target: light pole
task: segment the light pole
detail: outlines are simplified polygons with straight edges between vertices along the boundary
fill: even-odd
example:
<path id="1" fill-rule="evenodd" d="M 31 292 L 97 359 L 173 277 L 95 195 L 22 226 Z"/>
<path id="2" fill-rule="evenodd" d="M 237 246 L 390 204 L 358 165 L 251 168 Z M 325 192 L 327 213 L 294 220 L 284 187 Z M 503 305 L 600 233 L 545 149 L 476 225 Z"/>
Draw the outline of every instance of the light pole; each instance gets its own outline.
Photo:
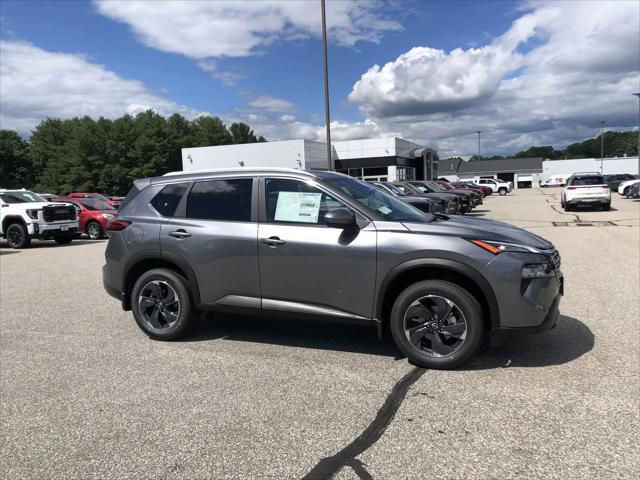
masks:
<path id="1" fill-rule="evenodd" d="M 331 154 L 332 148 L 330 130 L 330 113 L 329 98 L 328 75 L 327 46 L 326 21 L 325 4 L 325 0 L 321 0 L 322 28 L 323 61 L 324 73 L 324 83 L 325 105 L 326 138 L 327 152 L 327 166 L 328 170 L 332 170 L 332 163 Z"/>
<path id="2" fill-rule="evenodd" d="M 639 102 L 639 119 L 638 138 L 638 175 L 640 175 L 640 92 L 638 93 L 633 93 L 632 95 L 636 96 L 638 98 Z"/>
<path id="3" fill-rule="evenodd" d="M 603 174 L 603 169 L 604 149 L 604 125 L 607 121 L 603 120 L 599 122 L 601 126 L 601 156 L 600 169 L 600 173 Z"/>
<path id="4" fill-rule="evenodd" d="M 482 132 L 480 131 L 476 131 L 476 132 L 478 136 L 478 160 L 480 160 L 481 154 L 481 141 L 480 137 Z"/>

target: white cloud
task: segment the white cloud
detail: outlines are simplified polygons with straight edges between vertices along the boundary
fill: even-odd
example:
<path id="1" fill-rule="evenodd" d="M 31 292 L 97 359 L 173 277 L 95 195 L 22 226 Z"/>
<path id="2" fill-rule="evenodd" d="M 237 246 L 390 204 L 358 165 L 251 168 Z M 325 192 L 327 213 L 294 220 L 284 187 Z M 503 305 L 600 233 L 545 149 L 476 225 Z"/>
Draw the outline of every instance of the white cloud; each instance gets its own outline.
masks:
<path id="1" fill-rule="evenodd" d="M 163 51 L 181 54 L 194 59 L 202 59 L 214 57 L 241 57 L 259 53 L 267 46 L 275 42 L 320 36 L 321 26 L 319 2 L 283 0 L 237 1 L 226 0 L 210 1 L 171 1 L 155 2 L 147 1 L 93 0 L 98 12 L 108 17 L 129 25 L 139 39 L 146 45 Z M 381 1 L 360 2 L 353 0 L 327 1 L 328 38 L 334 43 L 345 46 L 352 46 L 359 41 L 379 42 L 384 32 L 402 29 L 401 25 L 383 14 L 385 4 Z"/>
<path id="2" fill-rule="evenodd" d="M 84 55 L 46 51 L 24 41 L 1 41 L 0 46 L 1 61 L 0 66 L 0 102 L 2 106 L 0 114 L 0 123 L 3 129 L 13 129 L 25 134 L 46 117 L 67 118 L 87 115 L 95 118 L 101 116 L 112 118 L 128 113 L 135 114 L 150 108 L 164 115 L 178 112 L 188 117 L 197 116 L 200 112 L 180 105 L 158 94 L 149 91 L 142 82 L 123 78 L 103 66 L 90 62 Z"/>
<path id="3" fill-rule="evenodd" d="M 292 103 L 283 99 L 278 98 L 266 95 L 264 95 L 256 98 L 248 103 L 249 107 L 270 112 L 291 112 L 296 110 L 295 105 Z"/>
<path id="4" fill-rule="evenodd" d="M 220 70 L 216 61 L 212 59 L 198 60 L 198 66 L 203 70 L 208 73 L 214 78 L 220 81 L 224 86 L 233 86 L 239 81 L 248 77 L 246 75 L 232 70 Z"/>
<path id="5" fill-rule="evenodd" d="M 611 128 L 631 128 L 637 124 L 637 101 L 629 94 L 639 90 L 640 28 L 640 5 L 636 2 L 538 2 L 528 5 L 530 11 L 514 21 L 509 30 L 484 47 L 446 52 L 425 47 L 414 48 L 382 67 L 375 66 L 368 70 L 353 87 L 348 99 L 359 104 L 362 112 L 382 130 L 403 132 L 405 137 L 424 142 L 436 138 L 443 154 L 473 154 L 477 150 L 474 130 L 482 130 L 483 151 L 489 153 L 510 153 L 532 145 L 549 144 L 560 146 L 592 136 L 597 130 L 597 122 L 603 118 Z"/>

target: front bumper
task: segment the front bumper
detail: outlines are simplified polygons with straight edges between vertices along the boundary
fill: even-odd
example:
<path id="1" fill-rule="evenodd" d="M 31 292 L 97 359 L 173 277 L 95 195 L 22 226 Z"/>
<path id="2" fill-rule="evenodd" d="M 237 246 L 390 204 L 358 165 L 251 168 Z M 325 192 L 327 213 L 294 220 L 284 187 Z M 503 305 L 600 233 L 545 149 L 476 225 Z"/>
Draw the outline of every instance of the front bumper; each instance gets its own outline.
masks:
<path id="1" fill-rule="evenodd" d="M 66 234 L 77 233 L 79 226 L 78 221 L 73 222 L 44 223 L 36 223 L 34 222 L 27 225 L 28 233 L 33 236 L 51 236 L 55 234 Z"/>

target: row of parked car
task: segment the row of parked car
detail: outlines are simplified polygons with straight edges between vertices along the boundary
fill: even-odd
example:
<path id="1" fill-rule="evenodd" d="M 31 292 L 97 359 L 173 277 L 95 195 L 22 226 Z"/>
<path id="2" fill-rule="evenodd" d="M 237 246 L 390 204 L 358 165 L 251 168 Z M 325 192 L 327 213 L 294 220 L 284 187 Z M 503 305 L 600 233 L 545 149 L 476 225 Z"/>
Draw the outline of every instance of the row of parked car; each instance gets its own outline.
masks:
<path id="1" fill-rule="evenodd" d="M 471 212 L 477 206 L 483 204 L 483 198 L 496 192 L 501 188 L 506 192 L 510 192 L 513 188 L 512 184 L 504 181 L 504 185 L 497 183 L 497 188 L 472 182 L 449 182 L 444 179 L 439 180 L 390 182 L 372 182 L 376 187 L 425 212 L 447 214 L 460 215 Z M 503 194 L 501 189 L 499 194 Z"/>
<path id="2" fill-rule="evenodd" d="M 97 193 L 72 193 L 64 198 L 53 194 L 39 194 L 23 189 L 0 189 L 0 236 L 6 238 L 10 248 L 27 248 L 33 239 L 51 239 L 60 244 L 67 244 L 84 232 L 93 241 L 104 237 L 108 222 L 116 217 L 118 208 L 123 201 L 123 197 L 106 197 Z"/>

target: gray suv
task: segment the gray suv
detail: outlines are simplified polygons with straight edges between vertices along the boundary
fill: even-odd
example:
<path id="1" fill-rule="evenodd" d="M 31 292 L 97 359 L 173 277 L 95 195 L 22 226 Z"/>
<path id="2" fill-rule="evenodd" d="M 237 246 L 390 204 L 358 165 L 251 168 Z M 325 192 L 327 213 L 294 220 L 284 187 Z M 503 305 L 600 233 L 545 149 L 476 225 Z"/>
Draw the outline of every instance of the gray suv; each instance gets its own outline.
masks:
<path id="1" fill-rule="evenodd" d="M 559 255 L 550 243 L 531 233 L 498 221 L 424 213 L 365 182 L 337 173 L 279 169 L 229 169 L 136 180 L 115 218 L 110 224 L 103 278 L 106 291 L 130 310 L 141 329 L 154 340 L 174 340 L 184 335 L 198 311 L 209 310 L 294 318 L 301 321 L 316 319 L 376 326 L 379 336 L 388 327 L 397 345 L 412 363 L 429 368 L 452 368 L 473 357 L 487 334 L 540 332 L 554 326 L 563 289 Z"/>

